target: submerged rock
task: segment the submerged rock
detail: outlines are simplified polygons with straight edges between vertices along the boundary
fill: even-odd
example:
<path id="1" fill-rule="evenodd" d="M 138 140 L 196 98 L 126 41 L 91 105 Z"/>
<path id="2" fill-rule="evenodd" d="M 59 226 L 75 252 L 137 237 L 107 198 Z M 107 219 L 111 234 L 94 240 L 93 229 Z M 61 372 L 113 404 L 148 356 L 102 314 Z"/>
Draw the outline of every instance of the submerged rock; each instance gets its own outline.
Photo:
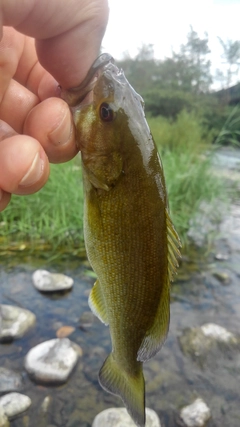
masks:
<path id="1" fill-rule="evenodd" d="M 32 277 L 34 286 L 40 291 L 45 292 L 50 292 L 68 290 L 72 288 L 73 284 L 73 279 L 63 274 L 55 273 L 51 273 L 46 270 L 43 270 L 39 269 L 34 272 Z"/>
<path id="2" fill-rule="evenodd" d="M 200 327 L 192 328 L 188 328 L 184 330 L 182 335 L 179 339 L 180 345 L 183 353 L 198 361 L 202 363 L 206 361 L 208 357 L 212 356 L 215 363 L 217 362 L 216 355 L 228 355 L 236 350 L 238 351 L 240 347 L 240 338 L 219 325 L 212 323 L 207 323 Z"/>
<path id="3" fill-rule="evenodd" d="M 22 379 L 21 375 L 18 374 L 11 370 L 4 367 L 0 367 L 0 393 L 6 393 L 12 391 L 19 390 L 23 387 Z M 1 427 L 1 422 L 0 425 Z"/>
<path id="4" fill-rule="evenodd" d="M 1 315 L 2 317 L 0 333 L 0 342 L 9 341 L 13 340 L 15 338 L 19 338 L 23 336 L 28 330 L 30 328 L 34 325 L 36 321 L 36 317 L 33 313 L 28 310 L 18 307 L 9 305 L 1 304 Z"/>
<path id="5" fill-rule="evenodd" d="M 25 411 L 29 408 L 31 404 L 31 399 L 27 396 L 19 393 L 13 392 L 5 395 L 0 398 L 0 407 L 2 407 L 5 414 L 8 418 L 11 418 Z"/>
<path id="6" fill-rule="evenodd" d="M 211 415 L 210 410 L 204 401 L 200 398 L 197 398 L 191 405 L 184 407 L 181 411 L 180 416 L 181 418 L 184 422 L 187 427 L 203 427 L 206 423 L 206 422 L 210 417 Z"/>
<path id="7" fill-rule="evenodd" d="M 78 345 L 72 342 L 67 338 L 63 338 L 61 339 L 54 339 L 41 343 L 30 350 L 25 357 L 25 368 L 29 374 L 31 376 L 36 380 L 43 382 L 63 383 L 67 380 L 77 362 L 78 357 L 82 355 L 82 350 Z"/>
<path id="8" fill-rule="evenodd" d="M 92 427 L 136 427 L 136 424 L 135 424 L 125 408 L 110 408 L 103 411 L 96 416 L 93 422 Z M 161 427 L 160 421 L 155 411 L 154 411 L 146 407 L 146 427 Z"/>
<path id="9" fill-rule="evenodd" d="M 222 284 L 227 285 L 231 283 L 231 279 L 228 273 L 224 271 L 215 271 L 214 273 L 213 271 L 213 276 L 222 283 Z"/>

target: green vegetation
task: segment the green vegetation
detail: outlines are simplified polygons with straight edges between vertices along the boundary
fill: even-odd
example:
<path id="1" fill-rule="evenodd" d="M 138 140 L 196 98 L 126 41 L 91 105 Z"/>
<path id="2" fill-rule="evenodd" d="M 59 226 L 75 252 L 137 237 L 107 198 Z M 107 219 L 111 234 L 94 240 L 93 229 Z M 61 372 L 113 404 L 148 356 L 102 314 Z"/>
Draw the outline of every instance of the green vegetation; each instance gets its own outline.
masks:
<path id="1" fill-rule="evenodd" d="M 13 196 L 10 205 L 0 215 L 0 239 L 3 243 L 9 241 L 17 242 L 20 247 L 44 248 L 45 247 L 76 253 L 83 248 L 83 197 L 80 162 L 78 158 L 70 162 L 60 165 L 52 165 L 50 179 L 46 186 L 39 192 L 33 195 L 24 197 Z M 171 212 L 174 222 L 183 242 L 185 242 L 190 220 L 198 211 L 198 207 L 202 200 L 209 202 L 221 196 L 223 183 L 221 179 L 214 177 L 210 166 L 211 158 L 209 151 L 209 141 L 203 138 L 204 128 L 195 115 L 182 111 L 176 121 L 170 120 L 163 117 L 149 118 L 149 124 L 151 128 L 163 162 L 169 196 Z M 207 149 L 209 154 L 205 155 Z"/>
<path id="2" fill-rule="evenodd" d="M 187 244 L 187 233 L 190 221 L 199 211 L 200 204 L 204 201 L 210 204 L 215 200 L 226 198 L 226 194 L 223 190 L 224 186 L 224 180 L 214 175 L 212 169 L 212 150 L 207 139 L 203 136 L 205 132 L 203 126 L 194 114 L 190 114 L 183 110 L 179 115 L 176 121 L 172 121 L 162 117 L 148 119 L 156 143 L 162 158 L 168 191 L 171 214 L 175 226 L 180 236 L 183 244 Z"/>

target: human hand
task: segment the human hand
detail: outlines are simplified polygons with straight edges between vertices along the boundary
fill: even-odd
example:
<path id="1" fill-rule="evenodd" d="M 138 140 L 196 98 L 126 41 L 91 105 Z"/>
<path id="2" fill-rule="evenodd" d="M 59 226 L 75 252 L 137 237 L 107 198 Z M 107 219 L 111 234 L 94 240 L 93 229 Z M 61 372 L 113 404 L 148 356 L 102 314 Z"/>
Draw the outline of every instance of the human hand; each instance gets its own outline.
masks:
<path id="1" fill-rule="evenodd" d="M 59 84 L 65 89 L 76 86 L 82 81 L 91 65 L 98 55 L 108 16 L 108 9 L 107 0 L 26 0 L 22 3 L 17 0 L 0 0 L 0 21 L 5 27 L 1 29 L 2 37 L 0 44 L 0 211 L 6 207 L 10 200 L 12 194 L 24 195 L 36 192 L 46 183 L 49 173 L 49 161 L 55 163 L 67 161 L 74 157 L 77 151 L 75 143 L 73 123 L 69 108 L 65 102 L 60 98 Z"/>

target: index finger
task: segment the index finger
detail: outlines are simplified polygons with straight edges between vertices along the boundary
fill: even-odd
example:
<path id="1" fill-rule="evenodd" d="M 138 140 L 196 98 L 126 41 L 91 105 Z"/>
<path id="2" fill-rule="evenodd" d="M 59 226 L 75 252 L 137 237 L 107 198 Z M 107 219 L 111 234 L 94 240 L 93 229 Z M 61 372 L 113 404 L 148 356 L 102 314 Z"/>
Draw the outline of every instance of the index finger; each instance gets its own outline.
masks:
<path id="1" fill-rule="evenodd" d="M 18 0 L 8 0 L 0 2 L 0 20 L 4 25 L 13 26 L 19 31 L 36 39 L 36 48 L 39 60 L 43 67 L 59 82 L 62 87 L 67 88 L 77 86 L 84 78 L 90 66 L 98 54 L 108 18 L 108 5 L 107 0 L 67 0 L 27 0 L 23 3 Z"/>

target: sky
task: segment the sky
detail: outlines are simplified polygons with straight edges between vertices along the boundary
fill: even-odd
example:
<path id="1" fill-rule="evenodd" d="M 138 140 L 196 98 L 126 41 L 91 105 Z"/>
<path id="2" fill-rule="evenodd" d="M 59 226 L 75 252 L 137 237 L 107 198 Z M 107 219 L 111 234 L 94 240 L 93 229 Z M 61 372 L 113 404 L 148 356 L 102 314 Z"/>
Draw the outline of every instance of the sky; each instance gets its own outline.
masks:
<path id="1" fill-rule="evenodd" d="M 211 51 L 209 58 L 212 63 L 212 72 L 214 75 L 217 68 L 224 69 L 223 60 L 221 57 L 222 49 L 218 39 L 218 35 L 224 42 L 228 39 L 234 40 L 240 40 L 240 0 L 138 0 L 109 0 L 110 13 L 109 22 L 105 36 L 103 40 L 103 51 L 109 53 L 117 59 L 121 58 L 124 52 L 128 52 L 133 57 L 138 53 L 138 49 L 144 44 L 153 44 L 156 58 L 163 59 L 171 54 L 172 49 L 178 51 L 180 44 L 186 43 L 188 33 L 191 25 L 201 38 L 204 36 L 204 32 L 208 32 L 209 42 L 209 47 Z"/>

